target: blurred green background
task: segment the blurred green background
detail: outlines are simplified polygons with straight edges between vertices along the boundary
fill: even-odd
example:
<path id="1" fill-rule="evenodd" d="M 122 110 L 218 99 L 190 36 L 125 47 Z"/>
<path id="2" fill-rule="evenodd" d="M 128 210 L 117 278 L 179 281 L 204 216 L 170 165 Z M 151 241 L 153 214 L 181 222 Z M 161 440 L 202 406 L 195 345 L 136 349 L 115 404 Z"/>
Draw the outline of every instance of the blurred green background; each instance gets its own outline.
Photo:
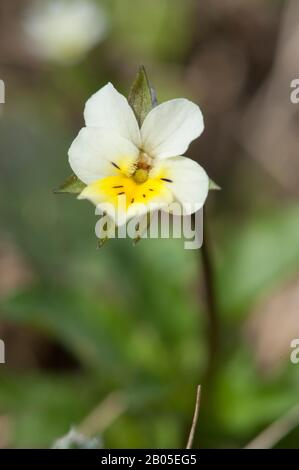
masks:
<path id="1" fill-rule="evenodd" d="M 6 364 L 0 364 L 0 447 L 49 447 L 73 426 L 101 436 L 104 448 L 132 447 L 172 448 L 185 447 L 192 419 L 197 383 L 202 385 L 201 415 L 193 447 L 243 447 L 262 430 L 285 414 L 298 402 L 299 365 L 290 364 L 290 340 L 299 337 L 299 299 L 298 106 L 290 102 L 290 83 L 298 74 L 299 9 L 297 1 L 267 0 L 209 0 L 93 0 L 98 12 L 99 30 L 96 40 L 87 34 L 94 26 L 87 21 L 68 23 L 68 13 L 49 24 L 53 12 L 46 1 L 37 14 L 29 1 L 0 0 L 0 77 L 6 84 L 6 101 L 0 105 L 0 338 L 5 341 Z M 133 248 L 131 240 L 113 240 L 97 251 L 94 230 L 96 220 L 93 206 L 70 197 L 51 193 L 70 173 L 67 157 L 68 147 L 83 124 L 83 106 L 89 96 L 110 80 L 126 96 L 139 64 L 143 62 L 160 101 L 185 96 L 201 105 L 207 129 L 187 154 L 200 162 L 223 190 L 209 194 L 204 221 L 209 231 L 220 338 L 218 357 L 212 370 L 209 366 L 209 325 L 200 251 L 186 251 L 181 240 L 144 240 Z M 299 447 L 299 425 L 284 436 L 276 447 Z M 79 2 L 65 1 L 65 9 Z"/>

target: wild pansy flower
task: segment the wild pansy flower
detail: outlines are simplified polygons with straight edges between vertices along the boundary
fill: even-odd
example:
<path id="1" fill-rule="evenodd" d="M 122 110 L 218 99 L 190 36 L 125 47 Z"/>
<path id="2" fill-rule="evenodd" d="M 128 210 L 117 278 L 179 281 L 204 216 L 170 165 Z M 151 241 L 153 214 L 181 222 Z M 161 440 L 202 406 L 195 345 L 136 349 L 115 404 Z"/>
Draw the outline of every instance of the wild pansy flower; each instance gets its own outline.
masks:
<path id="1" fill-rule="evenodd" d="M 68 65 L 75 63 L 81 59 L 88 51 L 105 37 L 107 30 L 107 16 L 104 10 L 99 3 L 96 3 L 92 0 L 48 0 L 41 2 L 33 2 L 26 13 L 23 24 L 29 45 L 31 51 L 40 58 Z"/>
<path id="2" fill-rule="evenodd" d="M 86 127 L 82 128 L 69 149 L 69 163 L 75 174 L 86 186 L 79 194 L 78 199 L 88 199 L 105 212 L 119 225 L 136 215 L 141 215 L 156 209 L 168 210 L 172 202 L 178 202 L 184 215 L 192 214 L 203 206 L 209 190 L 209 179 L 204 169 L 195 161 L 183 156 L 191 142 L 202 134 L 204 127 L 202 112 L 196 104 L 186 99 L 174 99 L 155 106 L 144 117 L 140 126 L 132 108 L 125 97 L 116 90 L 110 82 L 91 97 L 85 105 L 84 115 Z M 122 217 L 118 220 L 115 214 L 122 211 Z"/>

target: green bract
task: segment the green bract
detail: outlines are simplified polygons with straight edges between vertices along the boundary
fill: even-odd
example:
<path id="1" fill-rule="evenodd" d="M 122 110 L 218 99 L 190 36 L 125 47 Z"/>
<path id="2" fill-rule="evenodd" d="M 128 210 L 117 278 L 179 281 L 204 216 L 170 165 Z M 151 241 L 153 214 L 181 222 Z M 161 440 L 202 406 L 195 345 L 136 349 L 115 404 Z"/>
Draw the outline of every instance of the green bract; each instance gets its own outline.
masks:
<path id="1" fill-rule="evenodd" d="M 55 194 L 65 193 L 74 194 L 79 194 L 86 186 L 86 184 L 81 181 L 77 176 L 73 174 L 69 177 L 56 189 L 54 191 Z"/>
<path id="2" fill-rule="evenodd" d="M 140 127 L 149 111 L 153 108 L 154 104 L 152 93 L 147 75 L 144 66 L 141 65 L 134 81 L 129 94 L 128 101 L 130 105 L 134 111 L 136 118 Z"/>

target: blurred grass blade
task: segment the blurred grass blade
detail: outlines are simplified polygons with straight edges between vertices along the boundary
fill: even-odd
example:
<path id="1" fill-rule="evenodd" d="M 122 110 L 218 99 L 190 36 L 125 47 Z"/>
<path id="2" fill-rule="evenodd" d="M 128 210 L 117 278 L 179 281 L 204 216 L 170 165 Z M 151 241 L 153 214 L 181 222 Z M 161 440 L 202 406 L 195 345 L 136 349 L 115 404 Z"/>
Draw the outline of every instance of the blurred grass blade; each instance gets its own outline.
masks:
<path id="1" fill-rule="evenodd" d="M 57 194 L 67 193 L 70 194 L 79 194 L 86 186 L 86 184 L 81 181 L 77 176 L 73 174 L 68 178 L 64 181 L 64 183 L 56 189 L 54 189 L 54 193 Z"/>
<path id="2" fill-rule="evenodd" d="M 130 91 L 128 99 L 129 104 L 133 109 L 138 122 L 140 127 L 141 126 L 146 116 L 156 103 L 155 93 L 151 88 L 149 82 L 144 66 L 140 65 L 139 69 Z"/>

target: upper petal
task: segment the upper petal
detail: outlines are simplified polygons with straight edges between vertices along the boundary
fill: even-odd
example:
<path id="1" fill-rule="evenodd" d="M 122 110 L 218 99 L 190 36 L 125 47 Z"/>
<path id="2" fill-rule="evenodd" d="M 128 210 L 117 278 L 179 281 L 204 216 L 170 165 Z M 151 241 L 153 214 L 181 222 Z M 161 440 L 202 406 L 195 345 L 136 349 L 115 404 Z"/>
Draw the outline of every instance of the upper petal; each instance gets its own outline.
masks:
<path id="1" fill-rule="evenodd" d="M 123 137 L 133 142 L 136 146 L 140 146 L 140 132 L 136 118 L 132 109 L 128 103 L 127 99 L 116 90 L 110 82 L 107 85 L 103 87 L 89 98 L 85 106 L 84 115 L 86 126 L 99 127 L 107 128 L 113 130 Z"/>
<path id="2" fill-rule="evenodd" d="M 106 176 L 110 176 L 121 172 L 124 174 L 130 174 L 138 157 L 139 151 L 135 145 L 130 141 L 122 137 L 114 131 L 101 128 L 87 127 L 89 128 L 82 128 L 78 135 L 73 142 L 69 150 L 69 162 L 71 167 L 74 172 L 84 183 L 88 184 Z"/>
<path id="3" fill-rule="evenodd" d="M 202 133 L 204 128 L 203 117 L 201 110 L 197 105 L 186 99 L 175 99 L 161 104 L 150 111 L 143 123 L 141 130 L 142 146 L 145 152 L 154 157 L 165 158 L 181 155 L 186 151 L 190 143 Z"/>
<path id="4" fill-rule="evenodd" d="M 203 205 L 208 194 L 209 186 L 209 179 L 204 169 L 195 161 L 185 157 L 174 157 L 158 161 L 151 172 L 151 177 L 160 177 L 166 182 L 167 186 L 172 192 L 175 198 L 181 205 L 183 209 L 183 215 L 191 214 L 199 210 Z"/>

